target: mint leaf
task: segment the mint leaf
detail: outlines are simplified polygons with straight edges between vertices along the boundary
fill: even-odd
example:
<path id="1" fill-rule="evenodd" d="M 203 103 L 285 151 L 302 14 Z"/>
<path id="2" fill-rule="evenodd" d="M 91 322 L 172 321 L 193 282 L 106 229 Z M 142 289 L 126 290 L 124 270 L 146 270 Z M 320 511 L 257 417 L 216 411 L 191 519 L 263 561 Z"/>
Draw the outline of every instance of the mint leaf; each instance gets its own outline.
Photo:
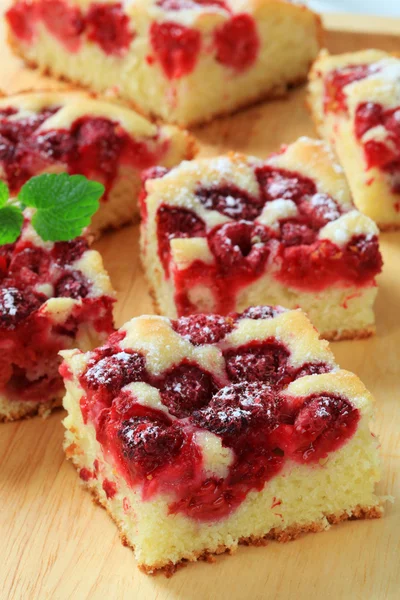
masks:
<path id="1" fill-rule="evenodd" d="M 9 199 L 9 190 L 5 182 L 1 180 L 0 181 L 0 207 L 2 207 L 6 204 L 8 199 Z"/>
<path id="2" fill-rule="evenodd" d="M 0 210 L 0 245 L 12 243 L 16 241 L 20 234 L 23 223 L 23 215 L 19 208 L 15 206 L 3 206 Z M 2 189 L 0 185 L 0 204 L 2 201 Z"/>
<path id="3" fill-rule="evenodd" d="M 99 204 L 99 199 L 104 192 L 104 186 L 97 182 L 91 181 L 81 175 L 69 175 L 65 173 L 59 174 L 45 174 L 31 178 L 21 189 L 18 198 L 24 207 L 30 207 L 36 209 L 31 222 L 36 231 L 44 241 L 67 241 L 73 239 L 81 234 L 83 229 L 89 225 L 93 214 L 97 211 Z"/>

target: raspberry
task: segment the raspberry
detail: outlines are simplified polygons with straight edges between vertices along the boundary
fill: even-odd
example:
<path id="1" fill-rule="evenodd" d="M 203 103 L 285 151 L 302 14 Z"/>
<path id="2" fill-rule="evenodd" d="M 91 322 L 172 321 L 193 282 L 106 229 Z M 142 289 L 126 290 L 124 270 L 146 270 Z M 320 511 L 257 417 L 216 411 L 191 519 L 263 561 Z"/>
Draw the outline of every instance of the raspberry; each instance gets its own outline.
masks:
<path id="1" fill-rule="evenodd" d="M 65 242 L 56 242 L 51 252 L 53 258 L 58 264 L 63 265 L 70 264 L 78 260 L 89 248 L 87 240 L 82 237 L 78 237 L 73 240 Z"/>
<path id="2" fill-rule="evenodd" d="M 194 410 L 202 407 L 209 402 L 213 394 L 217 389 L 211 376 L 197 367 L 192 365 L 182 364 L 166 374 L 160 386 L 160 390 L 163 404 L 167 406 L 170 413 L 179 418 L 183 418 L 190 415 Z"/>
<path id="3" fill-rule="evenodd" d="M 21 322 L 25 320 L 36 310 L 41 306 L 46 299 L 43 295 L 35 294 L 28 291 L 23 292 L 14 287 L 2 287 L 0 290 L 0 328 L 10 330 L 15 329 Z"/>
<path id="4" fill-rule="evenodd" d="M 298 412 L 294 422 L 293 443 L 296 447 L 293 456 L 301 462 L 313 462 L 326 457 L 328 453 L 340 447 L 355 431 L 359 418 L 359 412 L 346 400 L 335 396 L 321 395 L 307 400 Z"/>
<path id="5" fill-rule="evenodd" d="M 169 463 L 179 452 L 184 440 L 183 434 L 178 428 L 173 425 L 167 425 L 153 416 L 151 417 L 141 416 L 143 417 L 134 417 L 128 420 L 122 422 L 122 426 L 118 433 L 118 437 L 123 455 L 128 462 L 128 467 L 133 479 L 142 478 L 149 475 L 159 468 Z"/>
<path id="6" fill-rule="evenodd" d="M 281 239 L 284 246 L 288 247 L 292 246 L 309 245 L 313 244 L 317 237 L 317 233 L 306 224 L 293 221 L 285 221 L 281 226 Z"/>
<path id="7" fill-rule="evenodd" d="M 68 164 L 71 158 L 76 150 L 73 138 L 69 134 L 67 131 L 49 131 L 38 134 L 32 142 L 32 149 L 42 154 L 51 160 L 63 162 Z"/>
<path id="8" fill-rule="evenodd" d="M 174 238 L 205 237 L 206 229 L 205 223 L 190 210 L 162 205 L 157 212 L 157 224 L 158 250 L 161 262 L 167 275 L 169 272 L 170 240 Z"/>
<path id="9" fill-rule="evenodd" d="M 146 378 L 145 358 L 137 352 L 121 351 L 111 356 L 106 356 L 98 360 L 92 359 L 88 365 L 88 368 L 82 377 L 81 383 L 90 390 L 97 390 L 104 387 L 109 392 L 115 393 L 127 384 L 133 382 L 142 381 Z M 114 349 L 108 348 L 104 351 L 112 353 Z"/>
<path id="10" fill-rule="evenodd" d="M 81 36 L 85 28 L 85 22 L 81 10 L 77 7 L 70 6 L 63 0 L 41 0 L 39 8 L 39 13 L 49 31 L 71 52 L 77 52 L 79 48 Z"/>
<path id="11" fill-rule="evenodd" d="M 343 260 L 343 273 L 347 279 L 356 283 L 361 284 L 369 280 L 381 271 L 383 265 L 383 261 L 379 249 L 379 244 L 377 236 L 368 236 L 361 234 L 352 237 L 345 249 Z"/>
<path id="12" fill-rule="evenodd" d="M 269 386 L 258 383 L 241 382 L 221 389 L 214 395 L 208 407 L 193 413 L 192 418 L 195 424 L 225 438 L 233 436 L 233 438 L 246 432 L 253 427 L 267 424 L 272 428 L 277 424 L 277 414 Z"/>
<path id="13" fill-rule="evenodd" d="M 28 246 L 19 251 L 16 250 L 10 264 L 9 270 L 10 276 L 24 286 L 31 286 L 41 281 L 49 281 L 50 255 L 42 248 L 32 246 Z"/>
<path id="14" fill-rule="evenodd" d="M 228 350 L 224 354 L 228 375 L 231 381 L 236 382 L 247 381 L 251 382 L 260 381 L 275 385 L 281 383 L 285 375 L 287 360 L 289 356 L 289 352 L 283 346 L 272 340 L 271 342 L 256 343 Z"/>
<path id="15" fill-rule="evenodd" d="M 260 186 L 264 201 L 267 202 L 279 199 L 291 200 L 297 204 L 302 200 L 310 196 L 314 195 L 317 191 L 315 183 L 310 179 L 295 172 L 289 171 L 282 169 L 277 169 L 266 165 L 256 169 L 255 173 Z"/>
<path id="16" fill-rule="evenodd" d="M 304 365 L 294 373 L 293 379 L 297 379 L 305 376 L 317 374 L 323 374 L 332 371 L 332 367 L 325 363 L 308 363 Z"/>
<path id="17" fill-rule="evenodd" d="M 183 317 L 173 323 L 174 330 L 194 345 L 211 344 L 219 342 L 229 333 L 233 330 L 234 326 L 233 320 L 219 315 L 211 315 L 199 314 L 187 317 Z"/>
<path id="18" fill-rule="evenodd" d="M 331 197 L 326 194 L 318 193 L 311 197 L 309 201 L 300 202 L 299 206 L 298 206 L 301 217 L 303 221 L 306 225 L 315 230 L 319 230 L 328 223 L 340 217 L 341 212 L 336 202 Z"/>
<path id="19" fill-rule="evenodd" d="M 76 299 L 80 298 L 84 298 L 89 294 L 88 282 L 80 272 L 72 272 L 64 275 L 56 282 L 55 289 L 55 297 L 64 297 Z"/>
<path id="20" fill-rule="evenodd" d="M 232 68 L 237 71 L 243 71 L 251 67 L 256 60 L 259 51 L 260 43 L 256 26 L 253 18 L 247 14 L 238 14 L 233 16 L 216 29 L 214 37 L 214 42 L 216 49 L 216 57 L 217 61 L 224 65 Z"/>
<path id="21" fill-rule="evenodd" d="M 88 39 L 98 44 L 106 54 L 110 54 L 122 56 L 129 47 L 135 35 L 130 31 L 130 24 L 128 16 L 124 12 L 121 3 L 107 4 L 94 3 L 90 5 L 86 18 L 87 33 Z"/>
<path id="22" fill-rule="evenodd" d="M 37 16 L 37 5 L 23 0 L 13 5 L 6 13 L 6 19 L 14 35 L 21 40 L 29 43 L 33 41 L 35 32 L 35 24 Z"/>
<path id="23" fill-rule="evenodd" d="M 213 229 L 209 235 L 209 245 L 221 269 L 229 271 L 233 269 L 240 269 L 252 274 L 256 274 L 261 272 L 270 254 L 270 249 L 267 243 L 270 238 L 270 232 L 265 226 L 244 221 L 226 223 Z"/>
<path id="24" fill-rule="evenodd" d="M 225 186 L 220 188 L 210 189 L 201 188 L 196 191 L 196 196 L 205 208 L 211 210 L 215 210 L 233 219 L 254 220 L 259 216 L 262 210 L 264 203 L 261 199 L 252 197 L 248 193 L 233 186 Z"/>
<path id="25" fill-rule="evenodd" d="M 4 117 L 8 117 L 17 114 L 18 110 L 15 108 L 11 107 L 8 107 L 0 109 L 0 118 Z"/>
<path id="26" fill-rule="evenodd" d="M 103 172 L 108 177 L 113 177 L 116 169 L 116 165 L 124 144 L 124 137 L 117 124 L 105 118 L 99 117 L 83 117 L 76 120 L 71 127 L 71 135 L 76 141 L 77 152 L 74 163 L 71 162 L 71 170 L 74 172 L 83 172 L 87 173 L 96 172 Z"/>
<path id="27" fill-rule="evenodd" d="M 152 47 L 155 54 L 160 63 L 165 74 L 170 79 L 178 79 L 192 72 L 197 61 L 201 45 L 201 36 L 198 30 L 189 28 L 174 22 L 165 22 L 161 23 L 153 22 L 150 28 L 150 38 Z"/>

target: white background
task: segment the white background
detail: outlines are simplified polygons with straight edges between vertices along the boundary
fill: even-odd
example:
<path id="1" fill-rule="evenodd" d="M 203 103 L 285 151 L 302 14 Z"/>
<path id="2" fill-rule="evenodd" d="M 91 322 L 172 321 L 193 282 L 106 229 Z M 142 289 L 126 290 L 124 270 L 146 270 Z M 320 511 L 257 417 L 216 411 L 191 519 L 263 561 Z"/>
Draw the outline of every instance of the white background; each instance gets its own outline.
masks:
<path id="1" fill-rule="evenodd" d="M 312 8 L 320 12 L 339 12 L 343 13 L 347 12 L 365 14 L 369 14 L 385 16 L 393 16 L 400 17 L 400 0 L 308 0 L 307 4 Z"/>

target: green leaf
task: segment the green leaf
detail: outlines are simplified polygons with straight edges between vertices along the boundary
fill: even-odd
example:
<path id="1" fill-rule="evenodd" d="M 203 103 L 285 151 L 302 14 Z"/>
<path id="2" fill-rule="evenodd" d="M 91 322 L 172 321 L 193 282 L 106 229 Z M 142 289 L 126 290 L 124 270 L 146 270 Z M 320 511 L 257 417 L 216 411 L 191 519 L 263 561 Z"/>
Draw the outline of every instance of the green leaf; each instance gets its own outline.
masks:
<path id="1" fill-rule="evenodd" d="M 19 237 L 23 223 L 23 215 L 19 208 L 15 206 L 5 206 L 0 209 L 0 245 L 12 243 Z M 0 194 L 1 196 L 1 189 Z"/>
<path id="2" fill-rule="evenodd" d="M 83 229 L 89 225 L 93 214 L 97 211 L 99 204 L 99 199 L 104 192 L 104 186 L 97 182 L 91 181 L 81 175 L 70 175 L 64 173 L 60 174 L 44 174 L 31 179 L 21 188 L 18 198 L 24 206 L 37 209 L 32 218 L 32 225 L 44 241 L 67 241 L 73 239 L 81 234 Z"/>
<path id="3" fill-rule="evenodd" d="M 0 207 L 2 207 L 6 204 L 8 199 L 9 199 L 9 191 L 8 187 L 4 181 L 0 180 Z"/>

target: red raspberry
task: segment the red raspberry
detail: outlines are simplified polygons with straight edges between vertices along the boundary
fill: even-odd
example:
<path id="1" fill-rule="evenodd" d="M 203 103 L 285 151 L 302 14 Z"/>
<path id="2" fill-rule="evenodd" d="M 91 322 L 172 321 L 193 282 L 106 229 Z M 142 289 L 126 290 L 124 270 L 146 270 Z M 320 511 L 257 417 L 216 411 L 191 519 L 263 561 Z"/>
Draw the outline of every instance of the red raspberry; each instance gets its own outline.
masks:
<path id="1" fill-rule="evenodd" d="M 237 14 L 232 17 L 221 25 L 217 27 L 214 38 L 214 42 L 216 49 L 216 57 L 217 61 L 224 65 L 232 68 L 237 71 L 243 71 L 251 67 L 256 60 L 259 50 L 260 42 L 255 22 L 253 18 L 247 14 Z"/>
<path id="2" fill-rule="evenodd" d="M 70 6 L 63 0 L 41 0 L 39 7 L 39 13 L 47 28 L 70 52 L 77 52 L 80 45 L 81 35 L 85 28 L 85 22 L 81 10 L 77 7 Z"/>
<path id="3" fill-rule="evenodd" d="M 195 424 L 225 438 L 231 436 L 235 437 L 250 430 L 248 429 L 268 424 L 273 429 L 277 423 L 277 413 L 270 387 L 259 383 L 241 382 L 221 389 L 213 397 L 209 405 L 201 410 L 194 412 L 192 417 Z"/>
<path id="4" fill-rule="evenodd" d="M 292 221 L 287 221 L 281 224 L 281 239 L 283 244 L 287 247 L 291 246 L 310 245 L 316 241 L 317 235 L 315 231 L 308 226 L 308 225 L 291 220 Z"/>
<path id="5" fill-rule="evenodd" d="M 130 30 L 130 22 L 129 17 L 125 14 L 121 3 L 107 4 L 94 3 L 90 5 L 86 18 L 87 33 L 88 39 L 98 44 L 106 54 L 110 54 L 122 56 L 129 47 L 135 36 Z"/>
<path id="6" fill-rule="evenodd" d="M 256 169 L 255 173 L 261 189 L 265 202 L 267 202 L 279 199 L 291 200 L 297 204 L 301 200 L 307 197 L 314 195 L 317 191 L 315 183 L 310 179 L 295 172 L 289 171 L 282 169 L 277 169 L 266 165 Z"/>
<path id="7" fill-rule="evenodd" d="M 345 249 L 343 260 L 343 264 L 342 271 L 344 276 L 349 280 L 361 284 L 369 280 L 376 275 L 382 270 L 383 262 L 381 254 L 379 250 L 379 242 L 377 236 L 368 236 L 363 234 L 352 237 Z"/>
<path id="8" fill-rule="evenodd" d="M 231 381 L 236 382 L 248 381 L 249 382 L 260 381 L 275 385 L 280 383 L 284 380 L 286 373 L 286 366 L 289 353 L 284 346 L 271 339 L 271 342 L 253 343 L 240 347 L 227 350 L 224 354 L 228 375 Z"/>
<path id="9" fill-rule="evenodd" d="M 51 254 L 54 260 L 61 265 L 71 264 L 79 259 L 89 248 L 88 243 L 86 239 L 82 237 L 78 237 L 73 240 L 65 242 L 56 242 L 51 252 Z"/>
<path id="10" fill-rule="evenodd" d="M 339 218 L 341 214 L 341 210 L 335 201 L 331 197 L 326 194 L 321 193 L 317 193 L 310 198 L 310 200 L 306 200 L 300 203 L 298 207 L 302 220 L 311 228 L 315 230 L 319 230 L 328 223 Z"/>
<path id="11" fill-rule="evenodd" d="M 179 418 L 183 418 L 190 415 L 193 411 L 202 407 L 208 403 L 217 388 L 211 376 L 196 366 L 186 364 L 182 364 L 166 374 L 160 386 L 161 395 L 163 404 L 167 406 L 171 414 Z"/>
<path id="12" fill-rule="evenodd" d="M 160 62 L 165 75 L 170 79 L 178 79 L 192 72 L 195 67 L 201 47 L 201 36 L 198 30 L 189 28 L 174 22 L 165 22 L 161 23 L 153 22 L 150 28 L 150 38 L 152 47 L 157 58 Z"/>
<path id="13" fill-rule="evenodd" d="M 68 273 L 62 276 L 57 282 L 55 286 L 55 297 L 64 297 L 76 299 L 85 298 L 89 292 L 88 281 L 80 272 L 74 271 L 75 272 Z"/>
<path id="14" fill-rule="evenodd" d="M 142 478 L 149 476 L 157 469 L 170 463 L 178 454 L 184 441 L 183 433 L 179 428 L 173 425 L 168 425 L 152 416 L 144 416 L 140 417 L 134 417 L 128 420 L 122 422 L 122 426 L 118 433 L 118 438 L 121 445 L 121 450 L 123 455 L 128 462 L 127 466 L 133 479 Z"/>
<path id="15" fill-rule="evenodd" d="M 6 13 L 6 18 L 11 30 L 17 38 L 29 43 L 33 41 L 34 38 L 38 4 L 29 2 L 26 0 L 22 0 L 12 6 Z"/>
<path id="16" fill-rule="evenodd" d="M 50 264 L 50 257 L 48 252 L 41 248 L 32 246 L 28 246 L 19 251 L 18 250 L 18 246 L 10 263 L 9 271 L 11 278 L 14 279 L 25 286 L 31 286 L 41 281 L 48 282 L 50 278 L 49 274 Z"/>
<path id="17" fill-rule="evenodd" d="M 234 329 L 234 321 L 229 318 L 217 315 L 211 315 L 199 314 L 187 317 L 183 317 L 173 323 L 173 327 L 175 331 L 195 345 L 212 344 L 219 342 L 229 333 Z"/>
<path id="18" fill-rule="evenodd" d="M 322 395 L 307 400 L 299 411 L 295 419 L 292 443 L 295 447 L 293 457 L 301 462 L 314 462 L 326 457 L 328 453 L 340 447 L 347 439 L 353 435 L 359 420 L 359 411 L 343 398 L 327 395 Z"/>
<path id="19" fill-rule="evenodd" d="M 27 319 L 30 315 L 40 307 L 46 299 L 45 295 L 35 294 L 27 290 L 23 292 L 15 287 L 2 287 L 0 290 L 0 329 L 14 330 L 22 321 Z"/>
<path id="20" fill-rule="evenodd" d="M 90 390 L 97 390 L 104 388 L 108 391 L 114 394 L 127 384 L 133 382 L 143 381 L 146 377 L 145 359 L 143 355 L 133 351 L 125 351 L 123 350 L 110 356 L 106 356 L 100 359 L 96 357 L 89 362 L 88 368 L 82 377 L 81 382 L 83 386 Z M 113 352 L 112 348 L 104 348 L 105 352 Z"/>
<path id="21" fill-rule="evenodd" d="M 228 271 L 240 269 L 252 274 L 256 274 L 261 272 L 270 254 L 270 249 L 268 243 L 271 234 L 265 226 L 244 221 L 226 223 L 213 229 L 209 235 L 209 245 L 218 263 L 222 269 Z"/>
<path id="22" fill-rule="evenodd" d="M 211 210 L 215 210 L 233 219 L 254 220 L 259 216 L 262 210 L 264 203 L 260 198 L 255 198 L 251 196 L 246 192 L 234 186 L 225 186 L 220 188 L 210 189 L 201 188 L 196 191 L 196 196 L 205 208 Z"/>

